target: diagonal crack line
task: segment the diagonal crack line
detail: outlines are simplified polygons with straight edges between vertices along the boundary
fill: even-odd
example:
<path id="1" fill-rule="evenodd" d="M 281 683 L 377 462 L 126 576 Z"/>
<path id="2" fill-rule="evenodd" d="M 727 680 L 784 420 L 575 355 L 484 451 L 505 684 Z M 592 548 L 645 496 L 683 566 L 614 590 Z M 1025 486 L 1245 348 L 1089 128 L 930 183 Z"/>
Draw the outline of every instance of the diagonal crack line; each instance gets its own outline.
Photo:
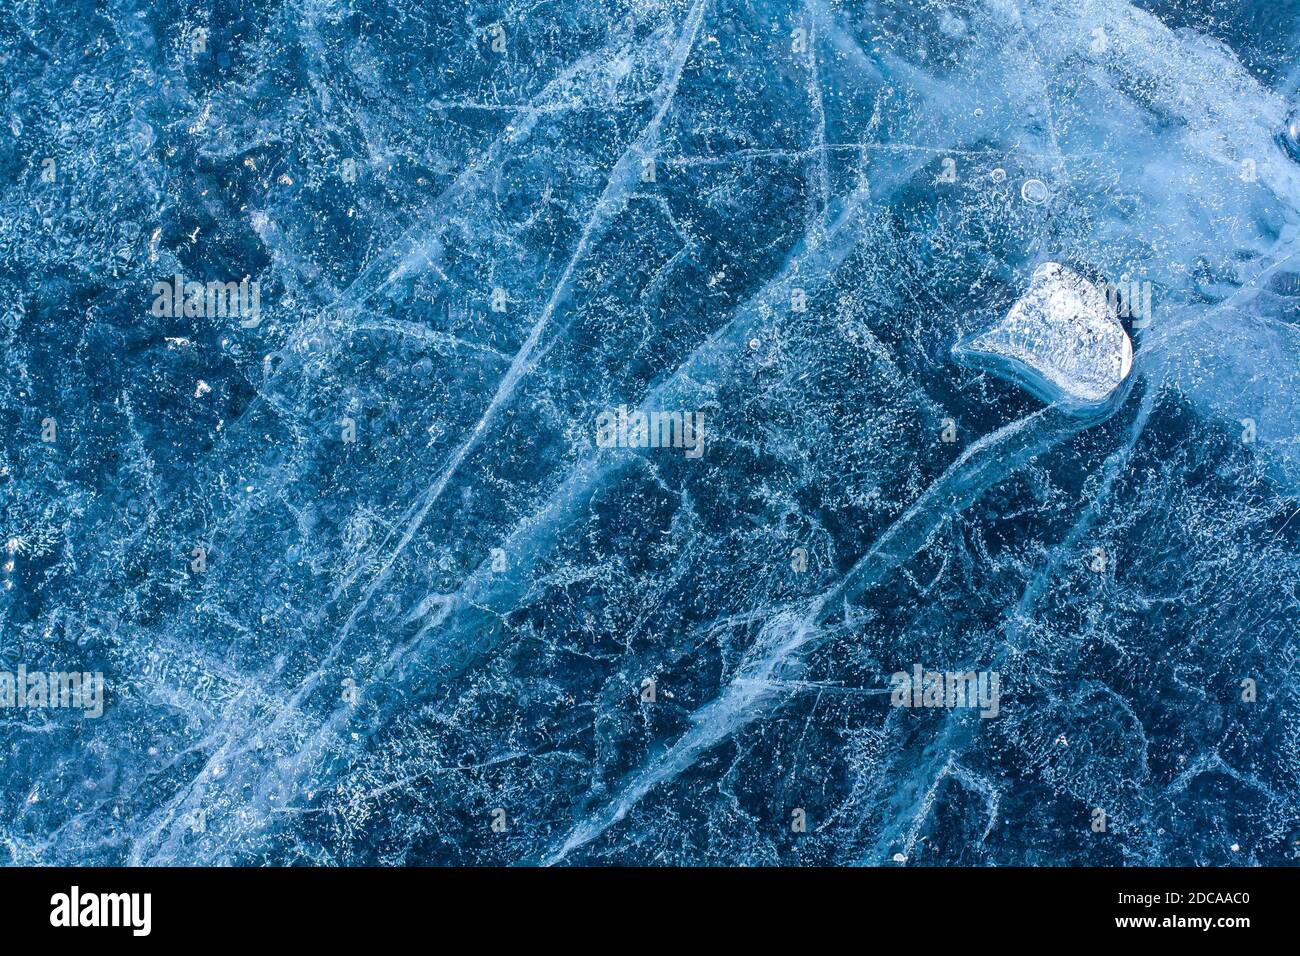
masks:
<path id="1" fill-rule="evenodd" d="M 657 140 L 662 121 L 673 101 L 685 63 L 697 35 L 706 0 L 697 0 L 677 44 L 669 72 L 659 96 L 660 103 L 656 113 L 634 142 L 629 145 L 611 170 L 606 187 L 597 201 L 574 251 L 542 312 L 502 378 L 488 406 L 439 474 L 424 492 L 397 545 L 370 582 L 339 636 L 339 642 L 346 636 L 357 616 L 387 577 L 396 559 L 404 550 L 467 456 L 477 445 L 500 411 L 511 399 L 518 385 L 535 367 L 534 352 L 560 304 L 571 294 L 574 271 L 610 224 L 622 211 L 637 181 L 640 156 Z"/>
<path id="2" fill-rule="evenodd" d="M 573 827 L 560 845 L 542 860 L 547 866 L 562 862 L 568 854 L 597 838 L 653 789 L 676 778 L 702 755 L 757 718 L 780 690 L 771 680 L 782 665 L 820 640 L 820 628 L 834 607 L 875 584 L 922 546 L 940 524 L 971 505 L 988 489 L 1013 473 L 1031 457 L 1052 448 L 1078 431 L 1083 424 L 1063 418 L 1050 406 L 981 437 L 944 471 L 873 544 L 844 576 L 812 600 L 806 612 L 778 614 L 764 628 L 747 663 L 717 698 L 693 712 L 691 728 L 676 743 L 631 775 L 617 795 Z"/>
<path id="3" fill-rule="evenodd" d="M 718 376 L 725 357 L 742 348 L 752 329 L 750 324 L 770 304 L 787 299 L 791 285 L 801 276 L 832 273 L 855 246 L 855 227 L 864 205 L 870 202 L 871 190 L 864 180 L 844 204 L 828 232 L 809 237 L 802 249 L 793 254 L 781 274 L 768 282 L 728 324 L 711 335 L 682 366 L 655 386 L 643 399 L 642 408 L 665 403 L 668 395 Z M 411 641 L 395 648 L 381 667 L 368 678 L 366 696 L 385 683 L 401 683 L 405 665 L 423 659 L 435 628 L 445 646 L 453 646 L 459 653 L 475 641 L 479 651 L 483 650 L 481 634 L 466 640 L 451 623 L 452 610 L 486 609 L 484 591 L 492 591 L 510 576 L 486 572 L 486 562 L 454 594 L 431 596 L 408 616 L 408 621 L 428 615 L 429 619 Z M 601 480 L 636 458 L 626 453 L 607 463 L 588 458 L 575 468 L 547 505 L 518 526 L 509 539 L 508 548 L 512 553 L 536 553 L 536 547 L 525 546 L 521 539 L 544 537 L 554 531 Z M 347 707 L 338 707 L 333 715 L 314 731 L 312 739 L 299 751 L 318 750 L 352 718 Z M 466 661 L 456 658 L 440 669 L 437 675 L 448 681 L 464 667 Z M 511 572 L 520 573 L 522 565 L 515 565 Z"/>
<path id="4" fill-rule="evenodd" d="M 991 668 L 998 671 L 1009 654 L 1018 651 L 1015 641 L 1050 581 L 1067 557 L 1076 550 L 1078 543 L 1093 525 L 1113 491 L 1115 483 L 1126 467 L 1153 411 L 1158 389 L 1153 381 L 1143 398 L 1139 411 L 1123 446 L 1110 455 L 1102 467 L 1103 479 L 1097 494 L 1055 549 L 1045 568 L 1028 581 L 1016 606 L 1008 615 L 1007 632 Z M 967 721 L 966 714 L 950 711 L 927 751 L 932 753 L 928 786 L 918 788 L 909 783 L 906 789 L 919 794 L 901 818 L 914 824 L 903 843 L 903 852 L 910 858 L 919 826 L 915 821 L 928 809 L 934 790 L 960 752 L 967 748 L 982 725 L 981 720 Z M 871 865 L 893 853 L 897 828 L 885 828 L 878 839 L 871 858 L 859 862 Z"/>
<path id="5" fill-rule="evenodd" d="M 341 316 L 356 311 L 383 289 L 414 260 L 424 260 L 431 241 L 442 234 L 451 218 L 447 210 L 483 186 L 488 171 L 495 169 L 503 155 L 529 137 L 537 124 L 548 112 L 547 105 L 559 93 L 567 90 L 578 77 L 603 55 L 611 55 L 611 47 L 585 53 L 548 82 L 542 90 L 514 113 L 501 134 L 489 145 L 484 155 L 466 166 L 418 216 L 418 221 L 371 259 L 343 290 L 326 289 L 331 296 L 321 308 Z M 276 407 L 268 393 L 280 377 L 288 374 L 292 364 L 286 360 L 222 433 L 222 442 L 236 441 L 252 415 L 263 403 Z M 272 354 L 282 358 L 292 354 L 292 345 L 316 319 L 307 319 L 297 324 L 286 336 L 286 344 Z M 222 522 L 238 528 L 253 506 L 250 498 Z M 281 471 L 273 483 L 262 490 L 272 497 L 295 478 L 291 472 Z M 225 444 L 214 447 L 214 454 Z"/>
<path id="6" fill-rule="evenodd" d="M 664 81 L 657 94 L 658 106 L 651 120 L 613 166 L 605 188 L 597 202 L 561 278 L 543 310 L 501 381 L 484 413 L 425 492 L 396 545 L 368 585 L 332 643 L 329 654 L 304 681 L 268 729 L 276 734 L 323 678 L 325 671 L 332 665 L 357 619 L 385 580 L 466 457 L 475 448 L 500 411 L 508 403 L 520 381 L 534 369 L 533 353 L 558 307 L 570 295 L 573 275 L 577 266 L 624 207 L 638 179 L 640 155 L 658 139 L 662 123 L 674 99 L 687 60 L 697 38 L 707 0 L 697 0 L 689 12 L 672 54 Z M 203 771 L 170 803 L 159 825 L 150 832 L 149 838 L 166 830 L 182 805 L 191 801 L 202 787 Z M 231 756 L 229 743 L 207 762 L 204 772 Z M 241 736 L 237 754 L 247 753 L 246 734 Z"/>

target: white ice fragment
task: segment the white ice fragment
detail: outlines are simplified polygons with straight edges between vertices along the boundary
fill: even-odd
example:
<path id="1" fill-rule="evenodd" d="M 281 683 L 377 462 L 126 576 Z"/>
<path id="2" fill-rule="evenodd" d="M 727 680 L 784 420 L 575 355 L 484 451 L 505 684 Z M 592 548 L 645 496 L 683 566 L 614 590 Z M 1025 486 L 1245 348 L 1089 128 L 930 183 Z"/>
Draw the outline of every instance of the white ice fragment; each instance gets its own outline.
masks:
<path id="1" fill-rule="evenodd" d="M 1055 262 L 1047 262 L 1035 269 L 1029 288 L 995 327 L 958 344 L 955 350 L 961 360 L 1010 379 L 1043 400 L 1083 410 L 1100 408 L 1113 396 L 1132 370 L 1133 346 L 1102 291 L 1088 279 Z"/>

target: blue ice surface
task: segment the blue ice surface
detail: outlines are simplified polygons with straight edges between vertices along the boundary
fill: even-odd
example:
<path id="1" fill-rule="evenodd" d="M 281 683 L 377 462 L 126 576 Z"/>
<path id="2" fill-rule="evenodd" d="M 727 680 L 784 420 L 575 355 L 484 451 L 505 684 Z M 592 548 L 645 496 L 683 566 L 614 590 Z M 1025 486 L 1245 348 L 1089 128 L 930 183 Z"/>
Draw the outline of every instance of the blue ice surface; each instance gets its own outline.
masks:
<path id="1" fill-rule="evenodd" d="M 1294 863 L 1300 850 L 1300 236 L 1300 172 L 1283 139 L 1300 80 L 1300 4 L 1285 0 L 735 2 L 731 0 L 232 2 L 10 0 L 0 6 L 0 348 L 0 670 L 102 672 L 105 713 L 35 707 L 0 708 L 0 863 L 180 864 L 1240 865 Z M 1125 319 L 1136 350 L 1129 389 L 1096 421 L 1042 403 L 999 375 L 953 362 L 953 344 L 996 323 L 1046 260 L 1111 283 L 1150 283 L 1151 316 Z M 1000 673 L 1001 711 L 893 706 L 890 674 L 923 669 Z M 702 413 L 705 451 L 598 443 L 597 417 L 617 411 Z M 258 282 L 257 317 L 155 310 L 156 282 Z"/>

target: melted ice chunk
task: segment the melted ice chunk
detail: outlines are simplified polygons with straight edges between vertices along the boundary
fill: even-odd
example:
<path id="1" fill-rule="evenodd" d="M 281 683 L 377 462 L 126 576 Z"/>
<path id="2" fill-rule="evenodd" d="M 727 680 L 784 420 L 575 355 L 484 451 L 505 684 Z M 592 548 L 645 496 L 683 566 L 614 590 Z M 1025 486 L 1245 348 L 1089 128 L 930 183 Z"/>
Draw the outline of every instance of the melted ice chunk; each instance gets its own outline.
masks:
<path id="1" fill-rule="evenodd" d="M 1055 262 L 1040 265 L 1032 275 L 1030 287 L 996 326 L 958 345 L 956 351 L 962 360 L 1008 378 L 1044 400 L 1086 409 L 1104 404 L 1130 374 L 1133 356 L 1132 345 L 1103 292 L 1086 278 Z"/>

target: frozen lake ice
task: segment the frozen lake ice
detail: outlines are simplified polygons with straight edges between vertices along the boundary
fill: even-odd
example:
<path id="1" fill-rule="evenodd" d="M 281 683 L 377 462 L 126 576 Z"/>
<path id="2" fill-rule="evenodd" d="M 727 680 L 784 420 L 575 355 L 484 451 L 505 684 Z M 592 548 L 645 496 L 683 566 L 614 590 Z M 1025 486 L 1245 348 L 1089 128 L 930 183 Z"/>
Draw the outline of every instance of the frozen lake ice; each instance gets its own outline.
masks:
<path id="1" fill-rule="evenodd" d="M 1293 865 L 1300 850 L 1300 244 L 1300 172 L 1285 131 L 1300 96 L 1300 6 L 1290 0 L 994 0 L 767 3 L 720 0 L 245 2 L 194 7 L 41 2 L 0 9 L 0 169 L 0 767 L 0 862 L 134 864 Z"/>

